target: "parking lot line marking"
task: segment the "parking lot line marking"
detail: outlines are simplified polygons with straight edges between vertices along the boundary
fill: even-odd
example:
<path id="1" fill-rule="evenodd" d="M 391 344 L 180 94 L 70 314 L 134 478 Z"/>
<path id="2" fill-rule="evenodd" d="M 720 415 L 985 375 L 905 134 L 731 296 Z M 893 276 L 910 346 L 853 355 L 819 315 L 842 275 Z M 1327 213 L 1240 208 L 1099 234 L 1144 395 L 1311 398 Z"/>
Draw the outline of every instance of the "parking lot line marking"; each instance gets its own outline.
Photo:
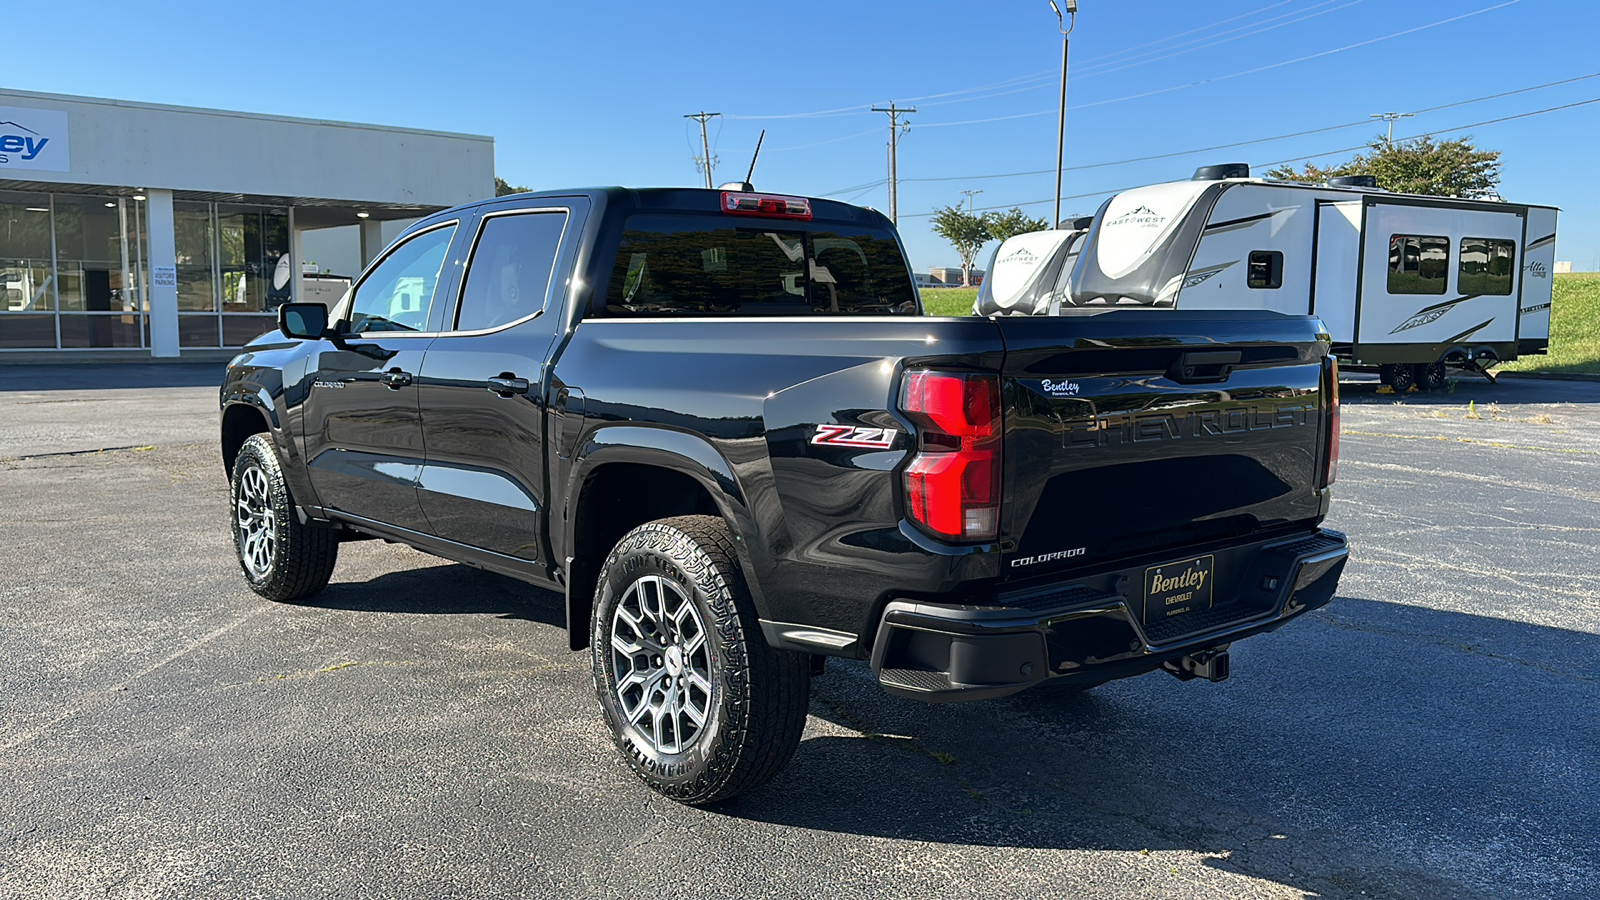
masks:
<path id="1" fill-rule="evenodd" d="M 117 693 L 135 682 L 235 629 L 269 609 L 263 606 L 254 609 L 239 618 L 212 631 L 147 667 L 119 682 L 98 692 L 98 696 L 63 713 L 43 724 L 21 734 L 0 745 L 0 752 L 7 752 L 36 739 L 60 723 L 81 715 L 97 705 L 101 705 Z"/>

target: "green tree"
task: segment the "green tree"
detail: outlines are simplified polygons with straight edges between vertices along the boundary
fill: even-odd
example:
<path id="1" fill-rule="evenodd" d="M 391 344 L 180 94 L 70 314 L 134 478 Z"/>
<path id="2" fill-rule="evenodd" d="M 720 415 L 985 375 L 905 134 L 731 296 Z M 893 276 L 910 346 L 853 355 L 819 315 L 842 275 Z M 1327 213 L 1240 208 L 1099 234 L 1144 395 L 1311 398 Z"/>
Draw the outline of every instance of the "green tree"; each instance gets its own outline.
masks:
<path id="1" fill-rule="evenodd" d="M 931 225 L 935 233 L 950 241 L 962 260 L 963 286 L 970 286 L 970 276 L 973 260 L 986 242 L 991 239 L 989 215 L 972 215 L 956 206 L 937 209 L 931 218 Z"/>
<path id="2" fill-rule="evenodd" d="M 1268 178 L 1300 182 L 1319 182 L 1341 175 L 1368 174 L 1375 176 L 1379 187 L 1394 192 L 1456 197 L 1473 197 L 1492 192 L 1501 180 L 1500 152 L 1479 150 L 1468 137 L 1444 141 L 1423 137 L 1391 143 L 1381 136 L 1369 143 L 1370 152 L 1358 154 L 1349 161 L 1321 168 L 1308 163 L 1298 171 L 1286 165 L 1269 171 Z"/>
<path id="3" fill-rule="evenodd" d="M 494 180 L 495 184 L 495 196 L 499 197 L 517 193 L 530 192 L 530 188 L 523 186 L 513 186 L 500 177 L 496 176 Z"/>
<path id="4" fill-rule="evenodd" d="M 1044 230 L 1049 228 L 1047 220 L 1029 216 L 1017 207 L 1003 213 L 990 213 L 987 217 L 989 234 L 992 239 L 1003 241 L 1015 235 Z"/>

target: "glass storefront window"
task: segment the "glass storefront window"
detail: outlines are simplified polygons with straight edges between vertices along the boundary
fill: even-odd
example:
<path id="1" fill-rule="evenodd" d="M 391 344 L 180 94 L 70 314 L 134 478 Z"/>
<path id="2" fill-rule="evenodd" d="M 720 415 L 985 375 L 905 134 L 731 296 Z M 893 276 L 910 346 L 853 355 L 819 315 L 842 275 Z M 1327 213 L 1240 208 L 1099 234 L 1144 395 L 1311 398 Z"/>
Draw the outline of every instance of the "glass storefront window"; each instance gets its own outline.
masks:
<path id="1" fill-rule="evenodd" d="M 178 308 L 180 312 L 216 311 L 215 234 L 210 203 L 174 202 L 175 255 Z"/>
<path id="2" fill-rule="evenodd" d="M 51 273 L 50 218 L 50 195 L 0 191 L 0 313 L 35 313 L 52 311 L 55 305 L 55 291 Z"/>
<path id="3" fill-rule="evenodd" d="M 41 194 L 0 191 L 0 349 L 109 348 L 138 348 L 148 345 L 148 301 L 144 290 L 147 244 L 143 204 L 130 198 L 74 194 Z"/>

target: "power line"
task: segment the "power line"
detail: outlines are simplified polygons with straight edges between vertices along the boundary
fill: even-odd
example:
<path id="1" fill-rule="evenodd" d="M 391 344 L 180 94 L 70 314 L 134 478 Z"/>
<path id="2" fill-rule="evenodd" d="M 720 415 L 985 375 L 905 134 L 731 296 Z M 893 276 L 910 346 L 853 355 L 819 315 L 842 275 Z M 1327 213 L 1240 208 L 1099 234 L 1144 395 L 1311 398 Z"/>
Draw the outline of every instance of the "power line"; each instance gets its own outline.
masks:
<path id="1" fill-rule="evenodd" d="M 1121 97 L 1075 105 L 1070 109 L 1079 110 L 1144 98 L 1259 73 L 1351 50 L 1469 18 L 1516 4 L 1522 0 L 1507 0 L 1497 5 L 1370 39 L 1292 59 L 1218 76 Z M 923 123 L 920 127 L 926 128 L 945 127 L 979 124 L 1053 114 L 1055 110 L 1041 111 L 981 119 L 946 122 Z"/>
<path id="2" fill-rule="evenodd" d="M 1340 130 L 1371 124 L 1366 119 L 1286 134 L 1199 148 L 1069 167 L 1065 171 L 1082 171 L 1179 157 L 1197 153 L 1228 149 Z M 1415 110 L 1406 115 L 1414 115 L 1482 102 L 1600 77 L 1600 71 L 1537 85 Z M 926 182 L 965 181 L 1050 174 L 1052 169 L 995 174 L 918 178 L 902 178 L 902 182 Z"/>
<path id="3" fill-rule="evenodd" d="M 1401 138 L 1402 142 L 1480 127 L 1600 103 L 1600 97 L 1478 122 L 1438 129 Z M 1263 163 L 1258 168 L 1298 162 L 1336 154 L 1367 149 L 1368 145 L 1359 145 Z M 1052 199 L 1045 199 L 980 208 L 974 211 L 992 211 L 1051 203 Z M 1123 187 L 1102 190 L 1061 198 L 1066 199 L 1079 199 L 1117 193 L 1144 185 L 1131 185 Z M 929 218 L 933 213 L 908 214 L 907 218 Z"/>

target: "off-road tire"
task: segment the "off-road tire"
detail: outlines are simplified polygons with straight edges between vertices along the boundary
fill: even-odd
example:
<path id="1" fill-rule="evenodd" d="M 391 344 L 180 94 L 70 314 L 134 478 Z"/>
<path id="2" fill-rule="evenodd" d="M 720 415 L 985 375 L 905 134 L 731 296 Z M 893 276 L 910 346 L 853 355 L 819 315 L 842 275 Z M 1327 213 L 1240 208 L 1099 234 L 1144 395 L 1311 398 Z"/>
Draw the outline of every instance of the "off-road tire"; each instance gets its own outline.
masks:
<path id="1" fill-rule="evenodd" d="M 1419 391 L 1429 392 L 1441 389 L 1446 384 L 1446 372 L 1444 364 L 1436 362 L 1431 364 L 1416 364 L 1412 367 L 1413 371 L 1413 379 Z"/>
<path id="2" fill-rule="evenodd" d="M 596 591 L 590 639 L 594 683 L 602 714 L 626 763 L 651 789 L 680 802 L 697 805 L 724 800 L 768 781 L 788 763 L 797 748 L 805 724 L 810 686 L 808 655 L 775 649 L 767 645 L 737 560 L 729 528 L 719 517 L 687 516 L 649 522 L 627 533 L 605 559 Z M 630 723 L 617 689 L 619 665 L 636 672 L 635 656 L 613 647 L 613 629 L 619 627 L 616 611 L 634 588 L 634 599 L 648 592 L 642 582 L 655 591 L 676 587 L 675 602 L 691 604 L 703 627 L 710 690 L 704 722 L 687 743 L 678 734 L 679 752 L 662 752 L 651 735 Z"/>
<path id="3" fill-rule="evenodd" d="M 245 441 L 234 462 L 230 493 L 230 513 L 231 531 L 238 561 L 251 589 L 265 598 L 278 602 L 291 601 L 318 594 L 327 584 L 337 561 L 338 544 L 332 528 L 299 520 L 274 447 L 268 434 L 255 434 Z M 270 537 L 270 547 L 263 556 L 258 546 L 253 555 L 247 541 L 250 532 Z M 259 518 L 248 513 L 251 508 L 261 513 Z"/>

